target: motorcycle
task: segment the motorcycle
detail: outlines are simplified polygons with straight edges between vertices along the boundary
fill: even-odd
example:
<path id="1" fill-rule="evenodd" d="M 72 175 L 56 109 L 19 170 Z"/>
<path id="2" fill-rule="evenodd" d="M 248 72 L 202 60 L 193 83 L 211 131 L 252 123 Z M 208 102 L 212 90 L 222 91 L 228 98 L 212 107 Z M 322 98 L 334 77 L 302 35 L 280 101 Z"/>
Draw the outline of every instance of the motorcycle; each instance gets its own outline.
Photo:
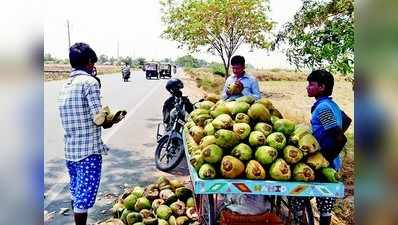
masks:
<path id="1" fill-rule="evenodd" d="M 130 67 L 128 66 L 126 66 L 122 68 L 122 77 L 124 82 L 127 82 L 130 77 Z"/>
<path id="2" fill-rule="evenodd" d="M 157 131 L 157 146 L 155 152 L 155 160 L 157 169 L 165 172 L 173 169 L 180 163 L 183 158 L 184 153 L 183 138 L 183 128 L 189 113 L 193 110 L 193 106 L 187 97 L 182 96 L 182 92 L 178 91 L 172 93 L 172 97 L 171 97 L 164 103 L 163 112 L 163 123 L 158 124 Z M 165 134 L 161 134 L 160 130 L 162 129 L 162 126 L 165 131 Z"/>

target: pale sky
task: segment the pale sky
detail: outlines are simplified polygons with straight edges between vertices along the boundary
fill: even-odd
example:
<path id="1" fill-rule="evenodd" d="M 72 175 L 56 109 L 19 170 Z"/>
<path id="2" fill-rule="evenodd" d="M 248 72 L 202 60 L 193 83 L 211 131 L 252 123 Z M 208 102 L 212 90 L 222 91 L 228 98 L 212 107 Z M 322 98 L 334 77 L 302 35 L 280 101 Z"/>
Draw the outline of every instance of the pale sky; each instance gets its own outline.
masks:
<path id="1" fill-rule="evenodd" d="M 119 41 L 119 56 L 143 57 L 147 59 L 160 60 L 164 58 L 175 58 L 188 54 L 185 50 L 177 48 L 177 43 L 159 38 L 163 27 L 161 17 L 159 0 L 115 0 L 111 1 L 95 0 L 46 0 L 44 23 L 44 51 L 60 58 L 68 58 L 67 20 L 70 20 L 70 28 L 71 44 L 78 42 L 86 42 L 96 51 L 97 55 L 105 54 L 109 56 L 117 57 L 117 45 Z M 247 62 L 259 68 L 293 68 L 287 61 L 283 52 L 268 52 L 256 49 L 250 53 L 248 46 L 242 45 L 236 53 L 244 56 Z M 301 0 L 270 0 L 271 8 L 271 18 L 278 23 L 275 31 L 283 24 L 291 19 L 301 5 Z M 220 57 L 205 53 L 193 54 L 193 56 L 210 62 L 214 61 L 222 63 Z"/>

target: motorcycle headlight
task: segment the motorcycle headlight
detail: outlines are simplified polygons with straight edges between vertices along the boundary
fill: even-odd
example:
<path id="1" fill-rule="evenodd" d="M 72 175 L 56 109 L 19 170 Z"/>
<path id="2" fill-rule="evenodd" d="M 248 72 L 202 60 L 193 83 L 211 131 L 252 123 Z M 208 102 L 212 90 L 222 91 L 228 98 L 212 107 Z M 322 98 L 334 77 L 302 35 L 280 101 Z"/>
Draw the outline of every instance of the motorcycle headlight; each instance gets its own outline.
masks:
<path id="1" fill-rule="evenodd" d="M 178 114 L 178 111 L 177 113 L 176 109 L 172 109 L 170 113 L 170 118 L 171 120 L 169 121 L 173 121 L 177 118 Z"/>

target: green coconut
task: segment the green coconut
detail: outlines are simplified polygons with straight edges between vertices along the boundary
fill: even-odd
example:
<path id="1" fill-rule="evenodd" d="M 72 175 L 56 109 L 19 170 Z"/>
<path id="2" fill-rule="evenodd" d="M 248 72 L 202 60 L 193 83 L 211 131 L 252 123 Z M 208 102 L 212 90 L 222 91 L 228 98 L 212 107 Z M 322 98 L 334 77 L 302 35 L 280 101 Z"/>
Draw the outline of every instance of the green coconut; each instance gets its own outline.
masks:
<path id="1" fill-rule="evenodd" d="M 236 113 L 235 119 L 235 123 L 244 123 L 249 124 L 250 122 L 250 118 L 247 114 L 243 113 L 238 113 L 237 115 Z"/>
<path id="2" fill-rule="evenodd" d="M 161 205 L 165 203 L 165 202 L 164 200 L 160 198 L 161 199 L 155 199 L 152 203 L 152 209 L 155 210 Z"/>
<path id="3" fill-rule="evenodd" d="M 199 171 L 200 167 L 203 165 L 204 161 L 203 155 L 202 154 L 200 150 L 199 154 L 193 155 L 191 156 L 190 160 L 189 160 L 191 164 L 195 169 L 197 171 Z"/>
<path id="4" fill-rule="evenodd" d="M 180 216 L 176 218 L 176 225 L 184 225 L 189 222 L 189 218 L 186 216 Z"/>
<path id="5" fill-rule="evenodd" d="M 311 167 L 310 167 L 304 163 L 299 163 L 295 165 L 293 172 L 293 178 L 297 181 L 306 181 L 304 182 L 313 181 L 315 178 L 315 174 Z"/>
<path id="6" fill-rule="evenodd" d="M 158 225 L 168 225 L 170 224 L 166 221 L 168 220 L 158 219 Z"/>
<path id="7" fill-rule="evenodd" d="M 323 168 L 322 167 L 321 172 L 324 176 L 328 182 L 330 182 L 334 183 L 339 182 L 339 181 L 341 178 L 341 174 L 334 169 L 329 167 L 325 168 Z"/>
<path id="8" fill-rule="evenodd" d="M 216 144 L 220 147 L 224 149 L 228 149 L 232 148 L 239 143 L 240 138 L 238 136 L 235 132 L 229 130 L 221 129 L 214 134 L 214 135 L 216 139 Z"/>
<path id="9" fill-rule="evenodd" d="M 133 210 L 136 202 L 138 198 L 137 197 L 136 195 L 132 194 L 130 194 L 130 195 L 126 197 L 123 201 L 123 203 L 125 207 L 126 208 L 130 210 Z"/>
<path id="10" fill-rule="evenodd" d="M 247 113 L 249 108 L 250 108 L 250 104 L 249 104 L 245 102 L 240 102 L 234 101 L 236 102 L 229 102 L 227 103 L 227 107 L 229 108 L 232 115 L 233 116 L 237 115 L 239 113 Z"/>
<path id="11" fill-rule="evenodd" d="M 156 214 L 158 218 L 166 220 L 168 220 L 171 215 L 172 215 L 172 211 L 170 207 L 165 205 L 160 205 L 156 210 Z"/>
<path id="12" fill-rule="evenodd" d="M 266 122 L 270 121 L 270 116 L 271 116 L 267 108 L 263 105 L 259 103 L 253 103 L 255 104 L 251 105 L 248 111 L 248 114 L 250 118 L 256 121 Z"/>
<path id="13" fill-rule="evenodd" d="M 201 142 L 200 141 L 205 135 L 204 129 L 202 127 L 198 126 L 193 126 L 189 131 L 189 133 L 192 137 L 193 139 L 197 144 Z"/>
<path id="14" fill-rule="evenodd" d="M 250 135 L 251 129 L 250 125 L 245 123 L 235 123 L 233 126 L 233 131 L 239 136 L 240 140 L 244 140 L 245 139 Z"/>
<path id="15" fill-rule="evenodd" d="M 266 138 L 270 133 L 271 135 L 273 127 L 272 126 L 268 124 L 263 122 L 261 122 L 257 123 L 254 127 L 254 130 L 257 131 L 259 131 L 263 133 Z"/>
<path id="16" fill-rule="evenodd" d="M 242 161 L 248 161 L 252 159 L 252 154 L 253 154 L 252 150 L 249 145 L 248 145 L 244 143 L 241 143 L 236 146 L 235 146 L 231 152 L 231 155 L 237 158 Z"/>
<path id="17" fill-rule="evenodd" d="M 233 124 L 233 121 L 231 117 L 227 114 L 222 114 L 218 116 L 212 121 L 212 123 L 213 127 L 218 130 L 219 129 L 228 129 L 232 128 Z"/>
<path id="18" fill-rule="evenodd" d="M 210 101 L 214 103 L 216 103 L 220 100 L 220 96 L 216 94 L 212 93 L 208 93 L 210 94 L 206 94 L 204 98 L 205 100 Z"/>
<path id="19" fill-rule="evenodd" d="M 267 136 L 266 141 L 267 144 L 272 147 L 278 150 L 282 150 L 286 144 L 286 138 L 284 134 L 280 132 L 274 132 Z"/>
<path id="20" fill-rule="evenodd" d="M 249 138 L 249 142 L 250 146 L 255 147 L 264 145 L 266 141 L 266 138 L 264 134 L 260 131 L 252 131 L 250 134 Z"/>
<path id="21" fill-rule="evenodd" d="M 243 96 L 238 98 L 234 101 L 241 102 L 245 102 L 251 105 L 252 104 L 254 103 L 255 99 L 253 96 Z"/>
<path id="22" fill-rule="evenodd" d="M 132 192 L 133 196 L 134 195 L 138 198 L 143 196 L 144 192 L 144 188 L 139 186 L 135 186 Z"/>
<path id="23" fill-rule="evenodd" d="M 291 170 L 289 166 L 283 159 L 279 158 L 271 165 L 269 172 L 271 177 L 276 180 L 285 181 L 290 179 L 291 177 Z"/>
<path id="24" fill-rule="evenodd" d="M 170 205 L 170 209 L 171 209 L 174 215 L 181 216 L 185 214 L 186 207 L 184 202 L 183 202 L 179 200 L 175 202 Z"/>
<path id="25" fill-rule="evenodd" d="M 295 122 L 291 120 L 287 119 L 277 119 L 273 125 L 273 127 L 277 132 L 281 132 L 286 135 L 289 135 L 293 133 L 295 129 Z"/>
<path id="26" fill-rule="evenodd" d="M 195 207 L 195 202 L 193 197 L 191 197 L 187 199 L 186 203 L 186 207 L 190 208 L 191 207 Z"/>
<path id="27" fill-rule="evenodd" d="M 232 94 L 235 95 L 239 93 L 239 89 L 238 85 L 234 83 L 231 83 L 227 85 L 227 91 Z"/>
<path id="28" fill-rule="evenodd" d="M 196 109 L 197 108 L 209 110 L 215 105 L 215 103 L 211 101 L 205 100 L 206 101 L 199 102 L 195 104 Z"/>
<path id="29" fill-rule="evenodd" d="M 237 177 L 244 173 L 245 169 L 245 166 L 242 161 L 232 156 L 227 156 L 224 156 L 221 162 L 221 173 L 224 178 L 230 178 L 232 179 Z"/>
<path id="30" fill-rule="evenodd" d="M 273 106 L 271 101 L 267 98 L 260 98 L 260 99 L 256 101 L 256 103 L 260 103 L 261 104 L 268 109 L 272 108 Z"/>
<path id="31" fill-rule="evenodd" d="M 222 158 L 223 154 L 223 150 L 218 146 L 214 144 L 211 144 L 203 149 L 202 152 L 203 158 L 205 162 L 214 164 L 215 163 L 219 162 Z"/>
<path id="32" fill-rule="evenodd" d="M 216 172 L 213 166 L 209 164 L 206 163 L 202 165 L 199 170 L 198 174 L 201 179 L 211 179 L 215 177 L 216 176 Z"/>
<path id="33" fill-rule="evenodd" d="M 260 163 L 255 160 L 250 160 L 246 166 L 245 173 L 246 171 L 246 177 L 249 179 L 264 179 L 266 178 L 266 174 L 265 170 Z"/>
<path id="34" fill-rule="evenodd" d="M 210 120 L 208 119 L 212 119 L 211 115 L 209 114 L 201 114 L 197 116 L 193 119 L 193 120 L 197 126 L 204 127 L 205 125 L 205 121 Z"/>
<path id="35" fill-rule="evenodd" d="M 126 218 L 127 223 L 128 225 L 132 225 L 138 222 L 141 222 L 143 218 L 142 217 L 140 213 L 136 212 L 132 212 L 128 214 Z"/>
<path id="36" fill-rule="evenodd" d="M 121 215 L 120 219 L 121 221 L 122 219 L 123 223 L 127 224 L 127 215 L 135 211 L 132 210 L 124 209 L 124 210 Z"/>
<path id="37" fill-rule="evenodd" d="M 268 109 L 271 115 L 272 116 L 282 119 L 283 117 L 281 113 L 274 107 L 272 106 L 273 107 L 269 108 Z"/>
<path id="38" fill-rule="evenodd" d="M 197 117 L 198 115 L 205 114 L 209 114 L 209 110 L 203 109 L 197 109 L 193 110 L 190 114 L 190 117 L 193 119 Z"/>
<path id="39" fill-rule="evenodd" d="M 291 135 L 289 139 L 290 142 L 294 145 L 298 145 L 298 141 L 305 135 L 307 134 L 311 134 L 311 130 L 309 128 L 302 124 L 296 124 L 295 129 Z"/>
<path id="40" fill-rule="evenodd" d="M 176 189 L 175 193 L 178 199 L 185 202 L 187 199 L 193 196 L 193 193 L 191 189 L 185 187 L 181 187 Z"/>
<path id="41" fill-rule="evenodd" d="M 145 197 L 140 197 L 142 198 L 138 198 L 136 202 L 134 208 L 136 212 L 137 210 L 137 212 L 142 210 L 143 209 L 151 209 L 151 205 L 152 206 L 149 200 Z"/>
<path id="42" fill-rule="evenodd" d="M 114 205 L 113 206 L 111 210 L 114 217 L 115 218 L 120 218 L 124 210 L 126 209 L 124 204 L 122 202 L 118 202 Z"/>
<path id="43" fill-rule="evenodd" d="M 295 164 L 299 162 L 303 157 L 303 154 L 301 150 L 296 147 L 291 145 L 288 145 L 284 147 L 283 151 L 283 155 L 286 162 L 290 164 Z"/>
<path id="44" fill-rule="evenodd" d="M 210 144 L 214 144 L 216 143 L 216 139 L 214 135 L 208 135 L 210 136 L 206 136 L 201 139 L 199 146 L 202 150 L 203 149 L 207 146 L 212 145 Z"/>
<path id="45" fill-rule="evenodd" d="M 318 142 L 313 135 L 309 134 L 305 134 L 301 139 L 300 138 L 298 144 L 300 149 L 303 151 L 304 155 L 314 153 L 320 149 L 320 146 Z"/>
<path id="46" fill-rule="evenodd" d="M 210 113 L 213 118 L 215 118 L 220 115 L 225 114 L 230 114 L 230 112 L 228 108 L 226 107 L 225 103 L 221 103 L 217 105 L 216 105 L 212 111 Z"/>
<path id="47" fill-rule="evenodd" d="M 320 152 L 316 152 L 315 154 L 309 156 L 307 159 L 306 163 L 312 167 L 313 168 L 317 170 L 321 168 L 324 168 L 329 166 L 329 162 L 328 161 Z"/>
<path id="48" fill-rule="evenodd" d="M 278 156 L 278 152 L 275 148 L 268 146 L 261 146 L 259 147 L 258 147 L 255 153 L 255 159 L 263 165 L 268 165 L 274 162 Z"/>
<path id="49" fill-rule="evenodd" d="M 206 135 L 214 135 L 215 131 L 215 129 L 212 123 L 212 121 L 210 122 L 209 123 L 205 125 L 204 130 Z"/>

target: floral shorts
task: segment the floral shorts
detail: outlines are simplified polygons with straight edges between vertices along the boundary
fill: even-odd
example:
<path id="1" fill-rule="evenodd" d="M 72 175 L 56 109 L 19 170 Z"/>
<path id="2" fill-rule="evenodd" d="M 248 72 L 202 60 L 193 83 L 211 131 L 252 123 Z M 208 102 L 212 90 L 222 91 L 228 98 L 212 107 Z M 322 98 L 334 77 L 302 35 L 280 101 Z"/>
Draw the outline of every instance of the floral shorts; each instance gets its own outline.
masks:
<path id="1" fill-rule="evenodd" d="M 69 173 L 70 179 L 70 189 L 72 197 L 74 212 L 79 213 L 83 213 L 93 206 L 95 202 L 96 196 L 99 186 L 101 174 L 102 156 L 98 154 L 95 154 L 88 157 L 77 162 L 71 161 L 66 161 L 66 165 Z"/>

